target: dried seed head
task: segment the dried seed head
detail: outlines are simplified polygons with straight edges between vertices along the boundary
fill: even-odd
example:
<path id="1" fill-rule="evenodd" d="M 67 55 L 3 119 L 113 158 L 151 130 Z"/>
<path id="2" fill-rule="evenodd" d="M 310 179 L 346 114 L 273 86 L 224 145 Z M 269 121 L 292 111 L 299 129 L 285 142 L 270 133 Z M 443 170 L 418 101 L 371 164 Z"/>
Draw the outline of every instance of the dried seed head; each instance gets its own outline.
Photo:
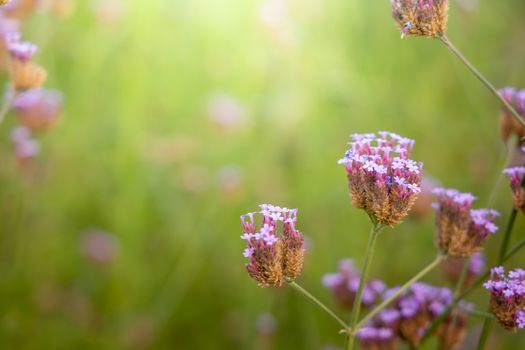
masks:
<path id="1" fill-rule="evenodd" d="M 519 123 L 505 106 L 502 106 L 500 114 L 500 133 L 503 140 L 507 141 L 510 136 L 515 136 L 519 139 L 525 137 L 525 130 Z M 506 87 L 499 90 L 500 95 L 525 119 L 525 90 L 519 91 L 512 87 Z"/>
<path id="2" fill-rule="evenodd" d="M 448 0 L 391 0 L 392 10 L 393 17 L 402 33 L 402 37 L 407 36 L 439 37 L 445 35 L 448 18 Z"/>
<path id="3" fill-rule="evenodd" d="M 23 91 L 37 88 L 41 87 L 47 78 L 47 72 L 44 68 L 39 65 L 32 62 L 27 62 L 15 60 L 11 60 L 10 64 L 11 80 L 14 88 L 18 91 Z"/>
<path id="4" fill-rule="evenodd" d="M 26 91 L 17 95 L 13 103 L 13 108 L 20 124 L 25 126 L 34 131 L 43 131 L 53 126 L 56 122 L 61 112 L 63 101 L 63 97 L 61 93 L 57 91 L 40 88 Z"/>
<path id="5" fill-rule="evenodd" d="M 513 332 L 519 329 L 525 328 L 525 270 L 521 269 L 516 269 L 509 272 L 506 277 L 504 267 L 496 267 L 491 270 L 491 279 L 484 284 L 485 288 L 490 291 L 491 297 L 490 305 L 492 313 L 495 315 L 499 323 L 506 329 Z"/>
<path id="6" fill-rule="evenodd" d="M 377 134 L 351 134 L 353 141 L 349 143 L 350 148 L 339 162 L 345 166 L 348 176 L 348 183 L 353 205 L 358 208 L 363 209 L 381 225 L 390 226 L 398 224 L 408 213 L 415 201 L 420 190 L 423 163 L 409 159 L 415 141 L 389 132 L 381 132 Z"/>
<path id="7" fill-rule="evenodd" d="M 301 233 L 295 228 L 297 209 L 283 208 L 271 205 L 263 204 L 260 212 L 244 214 L 241 218 L 244 234 L 240 237 L 248 242 L 244 253 L 245 257 L 250 258 L 250 262 L 246 266 L 249 275 L 253 278 L 263 287 L 281 285 L 284 279 L 293 280 L 299 276 L 303 267 L 304 251 L 303 245 L 304 239 Z M 262 215 L 261 228 L 257 230 L 254 215 Z"/>
<path id="8" fill-rule="evenodd" d="M 524 165 L 519 167 L 514 167 L 505 169 L 504 173 L 508 176 L 512 193 L 513 200 L 513 204 L 516 210 L 521 210 L 519 211 L 525 212 L 525 189 L 523 186 L 524 177 L 525 173 L 525 169 Z"/>
<path id="9" fill-rule="evenodd" d="M 500 215 L 497 211 L 489 209 L 471 209 L 472 202 L 476 199 L 471 193 L 461 193 L 454 189 L 437 188 L 433 192 L 438 198 L 438 202 L 432 205 L 436 211 L 436 229 L 437 245 L 443 253 L 453 257 L 469 257 L 481 250 L 483 244 L 489 235 L 493 234 L 499 229 L 493 222 Z"/>
<path id="10" fill-rule="evenodd" d="M 360 271 L 355 268 L 352 260 L 348 259 L 344 259 L 339 262 L 339 268 L 337 272 L 327 274 L 323 276 L 322 284 L 326 287 L 329 288 L 335 300 L 341 305 L 346 308 L 351 309 L 353 305 L 356 296 L 360 281 L 361 275 Z M 382 293 L 386 290 L 386 285 L 380 280 L 373 279 L 367 282 L 364 286 L 361 303 L 363 307 L 369 307 L 376 303 L 380 300 Z"/>

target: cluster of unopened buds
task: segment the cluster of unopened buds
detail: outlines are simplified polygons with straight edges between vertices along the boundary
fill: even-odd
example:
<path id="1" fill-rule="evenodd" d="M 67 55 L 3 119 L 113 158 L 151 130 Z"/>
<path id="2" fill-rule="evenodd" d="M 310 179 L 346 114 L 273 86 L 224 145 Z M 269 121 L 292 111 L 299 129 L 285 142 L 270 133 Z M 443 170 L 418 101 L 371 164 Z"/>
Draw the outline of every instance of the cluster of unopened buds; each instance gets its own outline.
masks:
<path id="1" fill-rule="evenodd" d="M 0 7 L 0 59 L 9 73 L 9 81 L 3 109 L 0 113 L 0 123 L 9 111 L 14 111 L 18 125 L 11 132 L 11 140 L 13 144 L 14 155 L 20 165 L 29 166 L 40 150 L 39 142 L 34 138 L 35 134 L 45 131 L 54 126 L 62 111 L 63 97 L 60 92 L 42 87 L 47 77 L 47 71 L 32 60 L 39 48 L 33 43 L 21 40 L 20 29 L 24 19 L 44 4 L 33 0 L 14 0 L 5 2 L 5 6 Z"/>

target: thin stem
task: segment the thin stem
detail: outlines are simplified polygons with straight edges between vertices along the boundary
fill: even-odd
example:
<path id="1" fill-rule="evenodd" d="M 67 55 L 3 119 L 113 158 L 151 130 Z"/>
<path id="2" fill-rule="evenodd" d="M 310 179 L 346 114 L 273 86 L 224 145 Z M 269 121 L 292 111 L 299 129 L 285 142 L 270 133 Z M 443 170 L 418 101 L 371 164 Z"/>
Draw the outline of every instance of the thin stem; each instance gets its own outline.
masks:
<path id="1" fill-rule="evenodd" d="M 441 261 L 445 259 L 445 256 L 439 254 L 430 264 L 423 269 L 411 279 L 402 286 L 394 293 L 387 299 L 385 300 L 363 318 L 355 327 L 351 327 L 353 334 L 358 329 L 362 327 L 382 310 L 395 300 L 395 299 L 432 270 L 441 263 Z"/>
<path id="2" fill-rule="evenodd" d="M 294 281 L 290 280 L 291 281 L 286 281 L 289 285 L 295 289 L 300 292 L 317 305 L 333 318 L 336 321 L 347 331 L 348 327 L 344 321 L 339 317 L 330 309 L 314 296 Z"/>
<path id="3" fill-rule="evenodd" d="M 445 35 L 437 38 L 444 43 L 455 56 L 462 61 L 469 70 L 496 96 L 511 113 L 518 123 L 525 129 L 525 122 L 519 114 L 510 104 L 510 103 L 503 98 L 498 91 L 487 78 L 485 78 L 471 62 L 463 55 L 459 49 L 457 49 Z"/>
<path id="4" fill-rule="evenodd" d="M 5 117 L 11 108 L 16 95 L 13 87 L 10 83 L 9 86 L 7 93 L 6 98 L 2 107 L 0 110 L 0 124 L 2 123 L 5 118 Z"/>
<path id="5" fill-rule="evenodd" d="M 441 315 L 434 319 L 430 325 L 425 332 L 420 343 L 423 344 L 435 331 L 440 324 L 447 318 L 451 311 L 453 307 L 455 307 L 459 301 L 463 299 L 468 295 L 484 281 L 490 276 L 490 270 L 488 270 L 477 279 L 467 288 L 455 298 L 454 297 L 453 301 L 445 310 Z M 525 246 L 525 238 L 514 245 L 510 250 L 505 256 L 501 263 L 502 264 L 508 260 Z"/>
<path id="6" fill-rule="evenodd" d="M 507 225 L 501 245 L 500 250 L 497 261 L 497 265 L 501 265 L 505 258 L 512 231 L 516 219 L 517 213 L 517 209 L 513 208 Z M 493 319 L 485 319 L 482 330 L 479 340 L 477 349 L 482 350 L 484 349 L 489 336 L 492 329 Z"/>
<path id="7" fill-rule="evenodd" d="M 482 311 L 476 310 L 463 309 L 461 310 L 473 316 L 475 316 L 488 319 L 494 319 L 494 316 L 490 313 Z"/>
<path id="8" fill-rule="evenodd" d="M 365 257 L 362 274 L 356 296 L 354 300 L 351 316 L 350 328 L 353 329 L 357 323 L 360 313 L 363 290 L 367 280 L 371 263 L 377 240 L 378 235 L 383 228 L 383 226 L 374 223 L 371 230 L 367 246 L 365 253 Z M 355 333 L 347 335 L 348 341 L 346 344 L 346 350 L 352 350 L 354 346 L 355 340 Z"/>

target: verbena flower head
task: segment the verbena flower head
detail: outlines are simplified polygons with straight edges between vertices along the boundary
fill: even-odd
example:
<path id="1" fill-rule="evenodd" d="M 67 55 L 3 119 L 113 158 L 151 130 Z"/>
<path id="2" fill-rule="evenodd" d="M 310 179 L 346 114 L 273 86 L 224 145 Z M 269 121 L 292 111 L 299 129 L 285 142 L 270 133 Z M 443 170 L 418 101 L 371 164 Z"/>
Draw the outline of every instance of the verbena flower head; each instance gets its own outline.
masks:
<path id="1" fill-rule="evenodd" d="M 473 254 L 469 261 L 469 264 L 463 287 L 465 288 L 471 285 L 474 280 L 484 272 L 486 265 L 486 260 L 482 251 L 477 253 Z M 448 258 L 442 262 L 442 266 L 445 273 L 448 278 L 452 283 L 456 283 L 460 276 L 465 260 L 466 259 L 460 258 Z"/>
<path id="2" fill-rule="evenodd" d="M 349 142 L 350 148 L 346 152 L 344 158 L 338 161 L 345 166 L 348 176 L 349 188 L 353 205 L 358 208 L 363 209 L 379 224 L 392 226 L 401 222 L 413 205 L 420 190 L 420 185 L 422 177 L 422 163 L 409 158 L 413 149 L 415 141 L 389 132 L 380 132 L 376 134 L 355 134 L 351 135 L 353 142 Z"/>
<path id="3" fill-rule="evenodd" d="M 378 327 L 387 327 L 393 330 L 404 340 L 413 346 L 418 346 L 424 334 L 431 322 L 442 314 L 451 304 L 453 299 L 451 289 L 436 287 L 423 283 L 416 283 L 404 293 L 397 298 L 389 309 L 385 309 L 376 317 L 372 320 L 371 325 Z M 466 323 L 466 313 L 454 309 L 454 313 L 446 318 L 436 331 L 438 337 L 441 344 L 447 344 L 441 349 L 450 349 L 457 345 L 462 340 L 465 333 Z M 397 287 L 388 290 L 383 297 L 387 298 L 398 289 Z M 454 317 L 459 317 L 462 322 L 454 321 Z"/>
<path id="4" fill-rule="evenodd" d="M 352 260 L 348 259 L 339 261 L 339 268 L 337 272 L 327 274 L 323 276 L 322 284 L 326 287 L 329 288 L 335 300 L 345 308 L 352 309 L 359 285 L 361 276 L 360 272 L 355 267 Z M 386 287 L 382 281 L 374 279 L 367 282 L 364 287 L 361 304 L 366 307 L 369 307 L 379 301 L 383 292 L 385 291 Z"/>
<path id="5" fill-rule="evenodd" d="M 506 107 L 502 105 L 500 116 L 500 133 L 503 140 L 507 141 L 511 135 L 515 135 L 519 139 L 525 136 L 525 130 Z M 512 87 L 506 87 L 499 90 L 500 95 L 525 119 L 525 90 L 519 91 Z"/>
<path id="6" fill-rule="evenodd" d="M 11 133 L 11 140 L 13 144 L 14 148 L 14 153 L 17 159 L 21 161 L 30 159 L 36 156 L 40 153 L 40 145 L 38 141 L 33 139 L 31 136 L 30 130 L 24 127 L 20 126 L 14 129 Z"/>
<path id="7" fill-rule="evenodd" d="M 63 97 L 61 93 L 57 91 L 40 88 L 36 89 L 32 89 L 21 93 L 17 95 L 13 103 L 13 108 L 20 124 L 26 126 L 34 131 L 40 131 L 45 130 L 51 127 L 56 123 L 61 111 L 63 103 Z"/>
<path id="8" fill-rule="evenodd" d="M 396 335 L 393 330 L 389 328 L 373 327 L 363 327 L 356 333 L 356 337 L 357 337 L 363 350 L 393 350 L 397 349 L 397 339 Z"/>
<path id="9" fill-rule="evenodd" d="M 393 17 L 402 33 L 402 37 L 407 36 L 439 37 L 445 35 L 448 17 L 448 0 L 391 0 L 392 10 Z"/>
<path id="10" fill-rule="evenodd" d="M 454 189 L 437 188 L 433 192 L 438 197 L 438 202 L 432 205 L 436 211 L 436 228 L 437 244 L 442 253 L 454 257 L 469 257 L 481 250 L 483 244 L 489 235 L 494 234 L 499 228 L 493 223 L 499 215 L 497 211 L 490 209 L 472 209 L 472 203 L 476 199 L 471 193 L 462 193 Z"/>
<path id="11" fill-rule="evenodd" d="M 525 169 L 524 165 L 519 167 L 514 167 L 505 169 L 504 173 L 508 176 L 512 193 L 514 207 L 518 210 L 525 211 L 525 190 L 522 184 L 524 179 Z"/>
<path id="12" fill-rule="evenodd" d="M 303 235 L 296 228 L 297 209 L 283 208 L 263 203 L 260 207 L 261 211 L 254 213 L 250 213 L 240 216 L 244 233 L 241 238 L 246 240 L 247 245 L 243 255 L 251 260 L 246 266 L 249 275 L 263 287 L 281 285 L 284 279 L 293 280 L 300 275 L 304 261 Z M 261 223 L 257 229 L 255 220 L 255 216 L 261 216 Z"/>
<path id="13" fill-rule="evenodd" d="M 18 92 L 26 90 L 41 87 L 47 78 L 47 73 L 45 69 L 30 60 L 37 51 L 37 46 L 31 43 L 20 41 L 20 36 L 17 32 L 9 35 L 4 35 L 4 39 L 8 50 L 10 54 L 9 64 L 9 68 L 11 79 L 11 83 Z"/>
<path id="14" fill-rule="evenodd" d="M 499 323 L 506 329 L 511 331 L 515 331 L 519 329 L 525 328 L 525 270 L 521 269 L 517 269 L 510 271 L 506 276 L 504 268 L 500 266 L 492 268 L 490 280 L 484 283 L 484 287 L 489 290 L 491 295 L 490 306 L 492 312 L 496 317 Z"/>

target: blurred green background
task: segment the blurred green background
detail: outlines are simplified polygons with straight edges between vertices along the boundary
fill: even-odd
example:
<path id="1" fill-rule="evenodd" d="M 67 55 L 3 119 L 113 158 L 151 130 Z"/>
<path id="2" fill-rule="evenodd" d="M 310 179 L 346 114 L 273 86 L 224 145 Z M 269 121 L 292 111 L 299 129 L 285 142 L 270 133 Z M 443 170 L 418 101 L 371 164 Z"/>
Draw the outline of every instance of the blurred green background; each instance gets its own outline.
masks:
<path id="1" fill-rule="evenodd" d="M 360 267 L 369 229 L 368 216 L 350 206 L 344 169 L 338 165 L 350 133 L 389 130 L 417 140 L 414 158 L 425 162 L 425 171 L 444 185 L 472 192 L 479 197 L 477 206 L 485 206 L 505 161 L 505 149 L 498 132 L 499 104 L 437 40 L 401 38 L 391 18 L 389 1 L 302 0 L 132 0 L 78 1 L 71 16 L 59 19 L 48 12 L 35 14 L 24 27 L 24 37 L 42 47 L 35 59 L 50 71 L 47 86 L 62 90 L 66 97 L 65 114 L 57 127 L 41 137 L 42 152 L 38 159 L 38 176 L 25 176 L 14 161 L 8 135 L 15 121 L 11 117 L 0 128 L 0 348 L 4 349 L 314 349 L 343 345 L 337 324 L 291 289 L 261 289 L 245 273 L 239 216 L 265 202 L 299 208 L 298 227 L 308 236 L 309 250 L 300 283 L 347 317 L 320 282 L 324 273 L 335 271 L 339 258 L 352 257 Z M 525 87 L 525 3 L 521 0 L 490 1 L 456 0 L 451 2 L 449 36 L 496 85 Z M 392 286 L 405 281 L 434 258 L 433 214 L 420 221 L 409 220 L 381 236 L 371 273 Z M 505 333 L 496 325 L 491 349 L 516 349 L 524 347 L 525 335 Z M 492 205 L 504 213 L 498 224 L 503 227 L 512 203 L 505 179 L 500 185 Z M 465 348 L 472 348 L 482 320 L 472 317 Z M 495 259 L 501 234 L 490 239 L 487 249 L 489 263 Z M 469 298 L 485 310 L 488 294 L 480 289 Z M 439 270 L 424 281 L 448 286 Z M 513 241 L 523 237 L 524 218 L 520 214 Z M 513 268 L 525 264 L 523 252 L 506 265 Z"/>

